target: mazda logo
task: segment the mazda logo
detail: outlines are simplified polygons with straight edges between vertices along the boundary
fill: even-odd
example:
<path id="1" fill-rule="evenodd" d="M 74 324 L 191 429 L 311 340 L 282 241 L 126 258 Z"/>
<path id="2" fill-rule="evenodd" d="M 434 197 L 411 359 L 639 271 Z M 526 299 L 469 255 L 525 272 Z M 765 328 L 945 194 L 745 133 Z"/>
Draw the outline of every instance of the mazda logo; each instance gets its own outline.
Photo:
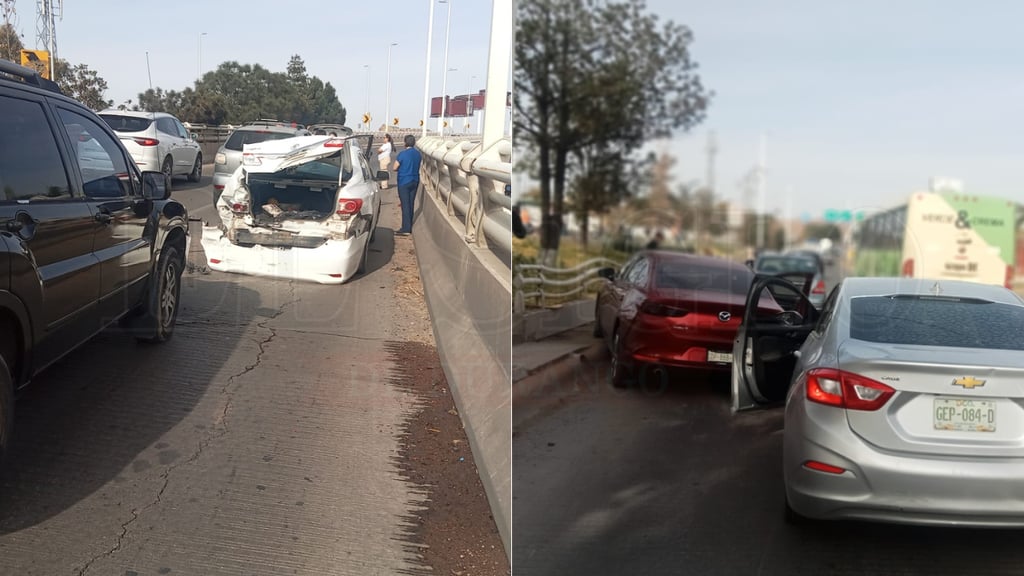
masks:
<path id="1" fill-rule="evenodd" d="M 731 313 L 727 311 L 723 311 L 718 313 L 718 319 L 722 322 L 728 322 L 731 318 Z"/>

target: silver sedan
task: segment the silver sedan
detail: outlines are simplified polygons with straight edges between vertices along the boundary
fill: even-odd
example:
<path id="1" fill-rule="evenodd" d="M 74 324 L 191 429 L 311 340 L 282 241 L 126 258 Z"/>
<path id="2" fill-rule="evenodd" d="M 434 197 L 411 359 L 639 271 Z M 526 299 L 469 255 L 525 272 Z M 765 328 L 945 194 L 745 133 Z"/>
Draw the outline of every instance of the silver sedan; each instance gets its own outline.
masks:
<path id="1" fill-rule="evenodd" d="M 832 291 L 819 313 L 793 285 L 777 278 L 757 278 L 748 294 L 747 313 L 735 342 L 732 386 L 734 411 L 784 403 L 783 464 L 787 520 L 850 519 L 936 525 L 1024 526 L 1024 300 L 1004 287 L 962 282 L 887 278 L 847 278 Z M 780 303 L 787 311 L 770 315 L 750 303 L 767 299 Z"/>

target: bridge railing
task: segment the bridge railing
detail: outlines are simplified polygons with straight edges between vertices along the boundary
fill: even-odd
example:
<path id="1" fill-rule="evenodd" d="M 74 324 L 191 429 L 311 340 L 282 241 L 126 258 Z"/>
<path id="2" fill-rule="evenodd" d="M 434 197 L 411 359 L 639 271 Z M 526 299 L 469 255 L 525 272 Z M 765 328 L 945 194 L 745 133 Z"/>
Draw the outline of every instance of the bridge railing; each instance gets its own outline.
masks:
<path id="1" fill-rule="evenodd" d="M 485 148 L 478 136 L 459 139 L 447 139 L 427 135 L 416 144 L 424 156 L 422 168 L 427 193 L 435 195 L 445 206 L 448 217 L 460 222 L 463 239 L 470 245 L 490 248 L 511 268 L 511 199 L 507 189 L 511 182 L 511 139 L 504 138 Z"/>
<path id="2" fill-rule="evenodd" d="M 557 305 L 587 299 L 591 288 L 602 283 L 606 280 L 597 275 L 598 270 L 607 267 L 617 268 L 622 263 L 607 258 L 600 257 L 591 259 L 569 268 L 555 268 L 537 264 L 516 264 L 513 279 L 513 309 L 516 314 L 521 314 L 529 307 L 543 308 L 552 305 Z"/>

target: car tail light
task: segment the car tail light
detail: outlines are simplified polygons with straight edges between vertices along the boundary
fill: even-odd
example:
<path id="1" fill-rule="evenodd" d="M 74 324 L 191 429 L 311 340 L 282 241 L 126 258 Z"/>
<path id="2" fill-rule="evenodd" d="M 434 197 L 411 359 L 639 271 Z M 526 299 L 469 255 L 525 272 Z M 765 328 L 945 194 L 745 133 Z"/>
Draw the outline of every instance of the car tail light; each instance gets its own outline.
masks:
<path id="1" fill-rule="evenodd" d="M 344 148 L 344 140 L 342 139 L 334 138 L 323 143 L 324 148 Z"/>
<path id="2" fill-rule="evenodd" d="M 249 210 L 249 205 L 246 203 L 239 202 L 235 202 L 231 204 L 231 210 L 236 214 L 246 214 Z"/>
<path id="3" fill-rule="evenodd" d="M 902 269 L 902 275 L 905 277 L 913 277 L 914 271 L 914 259 L 908 259 L 903 262 Z"/>
<path id="4" fill-rule="evenodd" d="M 221 165 L 226 164 L 226 155 L 223 153 L 217 153 L 215 156 L 215 164 Z"/>
<path id="5" fill-rule="evenodd" d="M 839 475 L 847 471 L 843 468 L 816 461 L 810 460 L 803 463 L 803 466 L 809 469 L 822 472 Z"/>
<path id="6" fill-rule="evenodd" d="M 340 216 L 351 216 L 360 212 L 363 203 L 362 199 L 352 199 L 340 198 L 338 201 L 338 206 L 336 214 Z"/>
<path id="7" fill-rule="evenodd" d="M 222 190 L 226 187 L 223 185 L 214 185 L 214 188 L 217 190 Z"/>
<path id="8" fill-rule="evenodd" d="M 159 140 L 151 138 L 136 137 L 132 139 L 139 145 L 142 146 L 156 146 L 159 144 Z"/>
<path id="9" fill-rule="evenodd" d="M 221 263 L 221 260 L 219 259 L 212 259 L 212 258 L 208 261 L 212 264 L 217 264 Z"/>
<path id="10" fill-rule="evenodd" d="M 807 399 L 813 402 L 853 410 L 873 411 L 883 406 L 896 391 L 884 384 L 856 374 L 840 370 L 828 368 L 829 369 L 813 369 L 807 373 L 806 392 Z"/>
<path id="11" fill-rule="evenodd" d="M 818 295 L 819 294 L 823 294 L 826 292 L 826 288 L 825 284 L 823 280 L 819 280 L 812 290 L 812 294 Z"/>
<path id="12" fill-rule="evenodd" d="M 668 305 L 647 301 L 649 302 L 644 302 L 640 309 L 641 312 L 652 316 L 673 317 L 681 317 L 686 316 L 689 312 L 684 309 Z"/>

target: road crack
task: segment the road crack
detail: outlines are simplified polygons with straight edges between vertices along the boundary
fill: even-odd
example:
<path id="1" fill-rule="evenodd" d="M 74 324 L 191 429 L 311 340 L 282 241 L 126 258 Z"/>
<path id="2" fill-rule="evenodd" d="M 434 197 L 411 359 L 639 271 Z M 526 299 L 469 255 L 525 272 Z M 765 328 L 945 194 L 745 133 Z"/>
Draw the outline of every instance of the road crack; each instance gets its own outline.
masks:
<path id="1" fill-rule="evenodd" d="M 130 527 L 145 511 L 160 504 L 162 497 L 169 485 L 170 475 L 179 467 L 191 464 L 198 460 L 204 449 L 213 442 L 227 434 L 226 419 L 232 403 L 234 393 L 230 389 L 234 381 L 260 367 L 267 346 L 277 337 L 277 330 L 268 324 L 283 315 L 288 307 L 302 300 L 295 298 L 295 286 L 293 280 L 289 285 L 289 297 L 274 314 L 257 324 L 258 328 L 270 331 L 269 336 L 257 342 L 258 352 L 254 363 L 245 367 L 242 371 L 229 377 L 221 391 L 222 395 L 227 397 L 217 426 L 207 437 L 200 440 L 195 451 L 186 459 L 167 467 L 160 476 L 163 481 L 162 485 L 153 500 L 140 508 L 131 509 L 132 518 L 121 524 L 121 531 L 114 546 L 108 550 L 91 558 L 80 570 L 76 576 L 85 576 L 94 563 L 99 560 L 113 556 L 121 549 Z"/>

